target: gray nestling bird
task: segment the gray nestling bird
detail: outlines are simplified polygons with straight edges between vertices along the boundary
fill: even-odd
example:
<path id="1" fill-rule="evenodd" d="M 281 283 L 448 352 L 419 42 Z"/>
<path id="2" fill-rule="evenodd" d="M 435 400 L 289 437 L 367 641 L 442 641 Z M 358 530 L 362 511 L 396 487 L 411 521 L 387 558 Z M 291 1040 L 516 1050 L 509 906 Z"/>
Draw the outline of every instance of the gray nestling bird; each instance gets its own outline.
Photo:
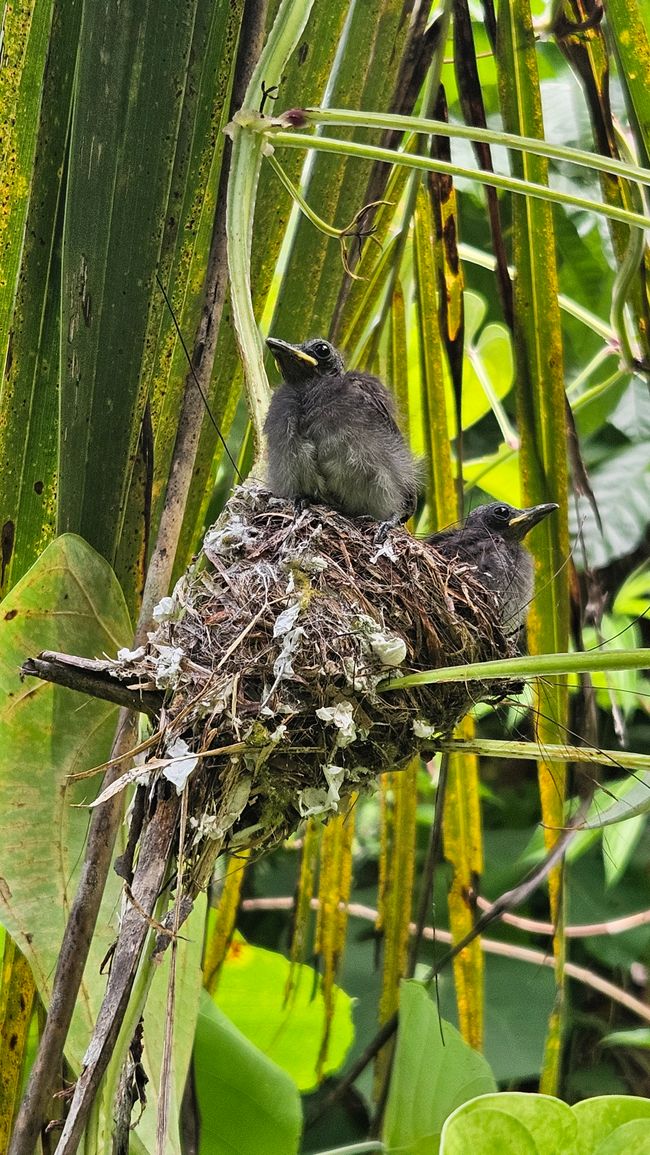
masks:
<path id="1" fill-rule="evenodd" d="M 367 515 L 381 522 L 395 524 L 406 519 L 415 511 L 417 495 L 417 465 L 397 424 L 392 396 L 377 377 L 355 371 L 346 372 L 340 353 L 328 341 L 318 338 L 296 345 L 270 337 L 266 342 L 282 372 L 283 383 L 274 393 L 264 427 L 268 448 L 268 483 L 273 494 L 293 500 L 322 502 L 350 516 Z"/>
<path id="2" fill-rule="evenodd" d="M 443 530 L 425 539 L 449 561 L 456 559 L 475 568 L 478 579 L 496 594 L 500 627 L 506 635 L 516 634 L 524 623 L 534 589 L 534 572 L 533 561 L 522 541 L 531 529 L 558 507 L 557 503 L 545 503 L 521 510 L 504 503 L 491 503 L 473 508 L 462 527 Z"/>

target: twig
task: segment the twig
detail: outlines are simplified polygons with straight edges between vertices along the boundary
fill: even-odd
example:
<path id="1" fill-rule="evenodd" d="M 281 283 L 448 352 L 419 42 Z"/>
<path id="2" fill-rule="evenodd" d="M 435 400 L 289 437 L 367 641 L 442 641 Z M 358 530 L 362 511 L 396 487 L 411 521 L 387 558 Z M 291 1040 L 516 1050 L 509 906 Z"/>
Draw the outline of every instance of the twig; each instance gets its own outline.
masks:
<path id="1" fill-rule="evenodd" d="M 151 917 L 164 881 L 176 829 L 180 801 L 174 791 L 170 799 L 159 801 L 154 817 L 143 834 L 140 854 L 132 888 L 135 902 L 126 907 L 113 957 L 106 991 L 88 1050 L 84 1058 L 84 1066 L 78 1079 L 66 1121 L 56 1150 L 58 1155 L 76 1155 L 88 1114 L 113 1052 L 123 1021 L 145 941 L 151 930 L 149 920 L 142 915 L 144 911 Z"/>
<path id="2" fill-rule="evenodd" d="M 577 981 L 600 992 L 638 1016 L 644 1021 L 650 1023 L 650 1006 L 594 972 L 567 961 L 566 974 Z M 481 948 L 484 953 L 553 969 L 556 964 L 553 956 L 540 950 L 482 937 Z M 292 910 L 295 904 L 293 896 L 288 897 L 243 899 L 240 910 L 250 912 L 255 911 Z M 622 926 L 611 933 L 621 933 L 636 926 L 650 922 L 650 912 L 644 911 L 639 914 L 616 920 L 609 924 L 594 924 L 595 933 L 610 933 L 600 928 L 615 925 L 630 921 L 630 926 Z M 340 903 L 341 907 L 349 917 L 355 917 L 374 923 L 378 913 L 375 908 L 359 903 Z M 452 944 L 452 937 L 449 931 L 427 925 L 422 931 L 422 938 L 427 941 Z M 318 909 L 319 899 L 314 897 L 311 902 L 312 909 Z M 411 935 L 416 932 L 416 924 L 412 922 L 409 928 Z M 572 927 L 568 932 L 583 931 L 586 927 Z M 553 933 L 553 927 L 548 923 L 548 931 L 545 929 L 539 933 Z M 506 915 L 501 915 L 500 921 L 511 921 Z M 538 924 L 545 928 L 547 924 Z"/>
<path id="3" fill-rule="evenodd" d="M 109 701 L 133 711 L 144 713 L 151 717 L 157 716 L 162 706 L 163 696 L 159 693 L 131 688 L 105 670 L 106 663 L 55 652 L 44 651 L 38 657 L 26 659 L 21 668 L 21 674 L 38 678 L 96 698 Z"/>

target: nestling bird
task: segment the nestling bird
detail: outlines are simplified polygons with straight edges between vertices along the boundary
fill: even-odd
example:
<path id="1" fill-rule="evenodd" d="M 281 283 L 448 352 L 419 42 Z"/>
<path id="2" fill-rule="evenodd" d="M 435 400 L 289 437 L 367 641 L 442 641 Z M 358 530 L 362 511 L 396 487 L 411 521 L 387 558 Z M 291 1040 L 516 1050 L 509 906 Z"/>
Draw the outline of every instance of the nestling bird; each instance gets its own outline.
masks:
<path id="1" fill-rule="evenodd" d="M 282 372 L 283 382 L 273 396 L 264 427 L 268 445 L 268 484 L 276 497 L 322 502 L 350 516 L 368 515 L 378 521 L 395 523 L 407 519 L 415 510 L 417 495 L 417 465 L 397 425 L 392 396 L 377 377 L 355 371 L 346 372 L 340 353 L 329 342 L 319 338 L 296 345 L 270 337 L 266 342 Z"/>
<path id="2" fill-rule="evenodd" d="M 476 508 L 470 512 L 463 526 L 457 529 L 448 529 L 431 535 L 426 541 L 448 560 L 457 559 L 474 567 L 479 580 L 496 594 L 500 627 L 506 635 L 516 634 L 524 622 L 534 589 L 534 570 L 532 558 L 522 542 L 531 529 L 558 507 L 556 503 L 541 504 L 525 509 L 518 509 L 504 503 L 490 503 Z"/>

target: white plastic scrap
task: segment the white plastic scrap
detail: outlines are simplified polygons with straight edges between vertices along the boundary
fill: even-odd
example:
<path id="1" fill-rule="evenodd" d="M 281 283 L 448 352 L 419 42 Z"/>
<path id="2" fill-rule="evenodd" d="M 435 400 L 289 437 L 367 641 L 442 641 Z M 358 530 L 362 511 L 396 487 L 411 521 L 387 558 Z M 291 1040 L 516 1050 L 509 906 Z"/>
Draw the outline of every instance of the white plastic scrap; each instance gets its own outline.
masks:
<path id="1" fill-rule="evenodd" d="M 214 840 L 220 840 L 230 835 L 232 828 L 243 811 L 250 797 L 252 781 L 251 776 L 243 775 L 232 785 L 221 803 L 217 814 L 202 814 L 200 818 L 190 817 L 190 825 L 195 829 L 197 840 L 204 837 Z"/>
<path id="2" fill-rule="evenodd" d="M 296 564 L 303 573 L 311 575 L 316 575 L 323 572 L 328 568 L 330 563 L 326 558 L 319 554 L 305 553 L 297 556 Z"/>
<path id="3" fill-rule="evenodd" d="M 355 631 L 366 642 L 372 652 L 384 666 L 393 667 L 399 666 L 405 659 L 407 651 L 405 642 L 399 635 L 381 628 L 375 620 L 366 614 L 358 614 L 354 620 Z"/>
<path id="4" fill-rule="evenodd" d="M 283 637 L 282 648 L 274 663 L 273 670 L 276 681 L 293 675 L 292 657 L 300 647 L 302 638 L 305 634 L 305 629 L 294 625 L 301 611 L 301 602 L 295 602 L 279 614 L 274 624 L 273 637 Z"/>
<path id="5" fill-rule="evenodd" d="M 439 731 L 436 727 L 428 723 L 421 719 L 414 719 L 412 723 L 413 731 L 416 737 L 424 739 L 433 739 Z"/>
<path id="6" fill-rule="evenodd" d="M 254 541 L 258 532 L 238 515 L 233 515 L 223 527 L 212 526 L 207 532 L 204 539 L 204 550 L 209 557 L 210 552 L 220 556 L 227 556 L 233 552 L 250 544 Z"/>
<path id="7" fill-rule="evenodd" d="M 279 614 L 275 621 L 273 629 L 273 637 L 279 637 L 285 635 L 293 628 L 301 610 L 301 603 L 298 601 L 289 606 Z"/>
<path id="8" fill-rule="evenodd" d="M 178 621 L 182 618 L 184 611 L 182 606 L 178 601 L 175 596 L 165 596 L 161 600 L 153 609 L 152 614 L 154 621 L 158 624 L 171 621 Z"/>
<path id="9" fill-rule="evenodd" d="M 331 707 L 322 707 L 316 710 L 316 716 L 327 724 L 331 724 L 338 728 L 336 743 L 338 747 L 344 748 L 356 740 L 357 732 L 353 714 L 353 707 L 350 702 L 342 701 Z"/>
<path id="10" fill-rule="evenodd" d="M 282 649 L 279 654 L 274 663 L 273 670 L 274 675 L 277 680 L 288 677 L 292 677 L 294 672 L 292 662 L 292 657 L 300 647 L 302 638 L 305 634 L 305 630 L 301 627 L 297 627 L 285 634 Z"/>
<path id="11" fill-rule="evenodd" d="M 397 561 L 397 556 L 390 540 L 386 539 L 379 547 L 369 560 L 369 564 L 375 564 L 381 556 L 386 556 L 391 561 Z"/>
<path id="12" fill-rule="evenodd" d="M 327 790 L 321 787 L 307 787 L 298 794 L 298 804 L 301 817 L 308 817 L 315 816 L 329 812 L 338 812 L 338 806 L 340 799 L 340 789 L 345 776 L 344 768 L 331 764 L 322 767 L 328 786 Z"/>
<path id="13" fill-rule="evenodd" d="M 392 667 L 397 667 L 405 660 L 407 653 L 406 645 L 403 639 L 397 635 L 387 632 L 377 631 L 369 637 L 371 649 L 378 658 L 383 666 Z"/>
<path id="14" fill-rule="evenodd" d="M 172 761 L 163 767 L 162 773 L 165 778 L 175 785 L 177 793 L 181 794 L 191 773 L 197 765 L 198 758 L 192 754 L 186 741 L 177 737 L 167 748 L 167 754 Z"/>
<path id="15" fill-rule="evenodd" d="M 183 648 L 157 644 L 159 655 L 155 661 L 154 678 L 157 688 L 162 689 L 173 687 L 176 683 L 184 654 Z"/>
<path id="16" fill-rule="evenodd" d="M 349 656 L 344 656 L 341 665 L 348 685 L 353 691 L 361 693 L 372 691 L 379 682 L 383 680 L 383 676 L 379 676 L 363 670 L 356 659 Z"/>
<path id="17" fill-rule="evenodd" d="M 308 787 L 299 792 L 298 797 L 298 805 L 300 814 L 303 818 L 316 816 L 324 813 L 330 809 L 327 800 L 327 791 L 322 788 Z"/>
<path id="18" fill-rule="evenodd" d="M 134 650 L 130 650 L 127 648 L 122 648 L 117 651 L 117 662 L 130 662 L 139 660 L 145 656 L 145 647 L 141 646 Z"/>

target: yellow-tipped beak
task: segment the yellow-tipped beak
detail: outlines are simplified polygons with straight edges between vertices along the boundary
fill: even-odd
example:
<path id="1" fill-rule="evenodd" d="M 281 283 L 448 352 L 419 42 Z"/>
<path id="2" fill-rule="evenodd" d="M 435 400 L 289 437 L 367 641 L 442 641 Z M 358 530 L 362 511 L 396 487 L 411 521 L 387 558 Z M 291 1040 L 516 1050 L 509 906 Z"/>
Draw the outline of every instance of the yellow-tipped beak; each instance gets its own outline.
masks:
<path id="1" fill-rule="evenodd" d="M 289 360 L 295 360 L 300 361 L 314 367 L 318 365 L 317 360 L 298 346 L 289 343 L 282 340 L 270 337 L 266 339 L 266 343 L 277 363 L 282 367 Z"/>
<path id="2" fill-rule="evenodd" d="M 518 516 L 512 518 L 509 523 L 510 528 L 515 526 L 526 527 L 526 532 L 533 528 L 536 524 L 549 514 L 558 508 L 557 503 L 545 503 L 520 511 Z"/>

